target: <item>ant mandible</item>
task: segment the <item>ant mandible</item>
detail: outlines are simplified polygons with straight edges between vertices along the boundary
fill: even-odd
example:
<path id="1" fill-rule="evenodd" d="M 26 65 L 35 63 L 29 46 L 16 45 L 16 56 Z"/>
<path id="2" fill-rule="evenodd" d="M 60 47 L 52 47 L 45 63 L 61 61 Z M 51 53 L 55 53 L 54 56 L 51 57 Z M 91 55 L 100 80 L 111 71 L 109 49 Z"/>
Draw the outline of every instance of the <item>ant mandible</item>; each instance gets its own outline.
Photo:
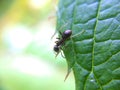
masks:
<path id="1" fill-rule="evenodd" d="M 72 30 L 65 30 L 62 34 L 60 31 L 61 39 L 60 38 L 56 38 L 59 40 L 55 42 L 56 44 L 53 49 L 56 53 L 56 58 L 59 53 L 61 48 L 62 49 L 61 47 L 65 42 L 68 38 L 69 39 L 72 33 Z"/>

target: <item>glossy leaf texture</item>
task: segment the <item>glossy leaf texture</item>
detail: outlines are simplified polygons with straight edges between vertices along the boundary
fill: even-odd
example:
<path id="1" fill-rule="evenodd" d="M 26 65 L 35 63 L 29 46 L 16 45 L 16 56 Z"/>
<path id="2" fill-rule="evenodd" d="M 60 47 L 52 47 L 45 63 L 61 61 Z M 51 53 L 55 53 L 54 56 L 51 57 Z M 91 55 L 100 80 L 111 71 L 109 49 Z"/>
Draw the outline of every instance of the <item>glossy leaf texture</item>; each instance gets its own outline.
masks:
<path id="1" fill-rule="evenodd" d="M 76 90 L 120 90 L 120 0 L 60 0 L 59 2 L 57 16 L 57 30 L 62 32 L 68 29 L 72 30 L 72 35 L 70 39 L 65 42 L 65 45 L 63 49 L 68 65 L 68 70 L 73 69 L 74 74 L 75 78 Z M 81 33 L 84 29 L 85 32 Z"/>

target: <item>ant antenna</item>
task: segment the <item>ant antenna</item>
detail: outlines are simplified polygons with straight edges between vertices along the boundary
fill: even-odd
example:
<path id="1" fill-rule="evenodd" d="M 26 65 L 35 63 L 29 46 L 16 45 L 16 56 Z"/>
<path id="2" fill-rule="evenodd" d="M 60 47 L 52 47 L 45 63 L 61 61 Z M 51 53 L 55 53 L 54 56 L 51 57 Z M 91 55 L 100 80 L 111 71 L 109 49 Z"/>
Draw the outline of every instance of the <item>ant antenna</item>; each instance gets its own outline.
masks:
<path id="1" fill-rule="evenodd" d="M 86 31 L 84 30 L 82 30 L 82 31 L 70 37 L 72 38 L 76 36 L 80 35 Z"/>
<path id="2" fill-rule="evenodd" d="M 66 24 L 64 21 L 65 24 L 64 25 L 60 27 L 61 28 L 57 30 L 59 31 L 55 30 L 55 31 L 51 38 L 52 39 L 55 35 L 55 34 L 65 27 L 66 26 L 67 26 L 69 22 L 68 20 Z"/>

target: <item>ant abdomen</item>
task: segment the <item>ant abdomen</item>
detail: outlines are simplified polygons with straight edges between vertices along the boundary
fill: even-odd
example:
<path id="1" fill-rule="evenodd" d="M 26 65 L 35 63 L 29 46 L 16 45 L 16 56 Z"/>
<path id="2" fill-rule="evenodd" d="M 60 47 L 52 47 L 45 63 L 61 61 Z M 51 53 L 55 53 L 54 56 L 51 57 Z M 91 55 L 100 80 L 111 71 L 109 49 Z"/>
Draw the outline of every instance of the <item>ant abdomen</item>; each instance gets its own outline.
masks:
<path id="1" fill-rule="evenodd" d="M 64 39 L 66 39 L 70 37 L 72 33 L 72 30 L 67 30 L 63 32 L 62 37 Z"/>

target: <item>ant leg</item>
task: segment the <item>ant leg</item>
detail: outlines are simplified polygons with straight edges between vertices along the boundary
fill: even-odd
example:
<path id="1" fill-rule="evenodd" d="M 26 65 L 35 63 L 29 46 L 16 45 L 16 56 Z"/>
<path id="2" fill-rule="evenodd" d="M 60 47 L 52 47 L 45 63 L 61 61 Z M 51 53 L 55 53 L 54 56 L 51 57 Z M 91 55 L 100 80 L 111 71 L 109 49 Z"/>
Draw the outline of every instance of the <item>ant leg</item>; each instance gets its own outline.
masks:
<path id="1" fill-rule="evenodd" d="M 62 37 L 62 34 L 60 30 L 59 32 Z"/>
<path id="2" fill-rule="evenodd" d="M 61 51 L 61 55 L 64 59 L 65 57 Z"/>
<path id="3" fill-rule="evenodd" d="M 55 38 L 59 40 L 61 39 L 59 38 Z"/>
<path id="4" fill-rule="evenodd" d="M 60 51 L 55 54 L 55 59 L 57 57 Z"/>
<path id="5" fill-rule="evenodd" d="M 61 30 L 66 26 L 68 25 L 70 21 L 66 21 L 68 22 L 66 23 L 62 26 L 61 25 L 60 29 L 56 30 L 55 31 L 51 38 L 52 39 L 59 30 L 59 32 L 61 36 L 62 34 L 60 31 Z"/>
<path id="6" fill-rule="evenodd" d="M 60 48 L 63 52 L 63 49 L 65 49 L 65 43 L 64 42 Z"/>
<path id="7" fill-rule="evenodd" d="M 61 55 L 64 59 L 65 57 L 61 51 Z M 60 49 L 61 50 L 63 51 L 63 48 L 61 46 Z"/>
<path id="8" fill-rule="evenodd" d="M 56 53 L 55 58 L 57 57 L 60 52 L 61 54 L 61 55 L 64 59 L 65 57 L 61 51 L 60 51 Z"/>
<path id="9" fill-rule="evenodd" d="M 54 37 L 57 32 L 57 29 L 52 36 L 51 39 Z"/>
<path id="10" fill-rule="evenodd" d="M 65 21 L 63 21 L 65 24 L 61 26 L 59 30 L 58 31 L 62 30 L 64 27 L 68 25 L 70 21 L 66 21 L 68 22 L 66 24 Z"/>
<path id="11" fill-rule="evenodd" d="M 58 43 L 58 41 L 55 41 L 55 43 Z"/>
<path id="12" fill-rule="evenodd" d="M 82 30 L 82 31 L 77 34 L 76 34 L 70 37 L 72 38 L 76 36 L 80 35 L 86 31 L 84 30 Z"/>

